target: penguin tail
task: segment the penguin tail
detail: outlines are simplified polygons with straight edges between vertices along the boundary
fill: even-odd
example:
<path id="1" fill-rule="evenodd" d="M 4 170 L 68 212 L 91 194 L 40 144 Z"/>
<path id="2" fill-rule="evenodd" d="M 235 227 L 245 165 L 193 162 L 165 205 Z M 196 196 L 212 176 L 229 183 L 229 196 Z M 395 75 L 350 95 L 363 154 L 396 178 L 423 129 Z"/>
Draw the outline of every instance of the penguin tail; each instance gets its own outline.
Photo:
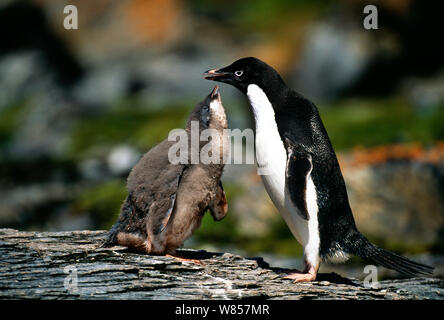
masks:
<path id="1" fill-rule="evenodd" d="M 104 248 L 109 247 L 111 247 L 117 244 L 117 235 L 120 229 L 119 226 L 120 226 L 119 222 L 116 222 L 108 232 L 105 240 L 105 241 L 99 246 Z"/>
<path id="2" fill-rule="evenodd" d="M 118 219 L 108 232 L 105 241 L 99 246 L 102 247 L 111 247 L 118 244 L 117 237 L 118 233 L 122 231 L 128 224 L 129 219 L 132 211 L 131 203 L 128 199 L 128 196 L 127 198 L 122 205 L 120 212 L 120 214 Z"/>
<path id="3" fill-rule="evenodd" d="M 359 232 L 355 231 L 346 241 L 346 252 L 359 256 L 365 260 L 399 272 L 405 275 L 412 276 L 422 276 L 433 275 L 434 268 L 411 260 L 395 253 L 381 248 L 373 244 Z"/>

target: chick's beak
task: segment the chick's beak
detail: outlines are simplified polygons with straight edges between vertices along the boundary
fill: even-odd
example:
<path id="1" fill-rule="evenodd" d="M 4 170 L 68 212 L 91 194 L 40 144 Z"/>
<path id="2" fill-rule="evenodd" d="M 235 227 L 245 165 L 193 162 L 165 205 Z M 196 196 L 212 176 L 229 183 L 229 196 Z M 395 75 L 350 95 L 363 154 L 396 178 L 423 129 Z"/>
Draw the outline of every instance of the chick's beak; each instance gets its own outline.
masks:
<path id="1" fill-rule="evenodd" d="M 216 85 L 212 91 L 206 98 L 205 102 L 207 105 L 211 105 L 209 104 L 214 101 L 219 101 L 217 102 L 221 103 L 221 100 L 220 89 L 218 85 Z"/>
<path id="2" fill-rule="evenodd" d="M 211 99 L 215 99 L 218 98 L 216 99 L 220 98 L 220 90 L 218 85 L 216 85 L 213 90 L 211 94 Z"/>

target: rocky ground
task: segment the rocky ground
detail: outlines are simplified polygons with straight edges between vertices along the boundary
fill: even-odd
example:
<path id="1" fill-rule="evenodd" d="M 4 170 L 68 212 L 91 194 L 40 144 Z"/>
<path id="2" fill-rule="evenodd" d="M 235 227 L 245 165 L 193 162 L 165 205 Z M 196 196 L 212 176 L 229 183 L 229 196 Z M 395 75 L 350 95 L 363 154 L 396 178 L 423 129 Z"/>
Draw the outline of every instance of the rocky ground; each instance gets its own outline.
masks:
<path id="1" fill-rule="evenodd" d="M 376 289 L 365 286 L 363 282 L 342 277 L 334 273 L 324 273 L 319 275 L 317 281 L 311 283 L 295 284 L 281 277 L 291 270 L 271 267 L 261 258 L 247 258 L 232 254 L 190 250 L 181 250 L 180 254 L 184 257 L 202 260 L 202 264 L 178 261 L 169 257 L 144 255 L 130 252 L 125 247 L 99 248 L 105 233 L 101 231 L 49 232 L 22 232 L 11 229 L 0 229 L 0 299 L 213 299 L 245 299 L 249 298 L 282 299 L 437 299 L 444 299 L 444 280 L 429 278 L 415 278 L 399 280 L 381 281 Z"/>

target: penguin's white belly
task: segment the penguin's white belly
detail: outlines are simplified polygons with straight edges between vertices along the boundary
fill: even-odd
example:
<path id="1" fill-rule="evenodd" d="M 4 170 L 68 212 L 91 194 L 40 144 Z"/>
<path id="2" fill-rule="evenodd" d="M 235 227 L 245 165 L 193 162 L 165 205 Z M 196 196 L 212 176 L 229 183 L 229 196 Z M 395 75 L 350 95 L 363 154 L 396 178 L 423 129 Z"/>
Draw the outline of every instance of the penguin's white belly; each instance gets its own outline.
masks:
<path id="1" fill-rule="evenodd" d="M 319 246 L 319 238 L 317 212 L 318 213 L 316 190 L 315 186 L 310 176 L 307 178 L 306 197 L 309 220 L 303 219 L 298 210 L 293 204 L 290 199 L 285 188 L 286 174 L 287 153 L 279 133 L 275 119 L 274 110 L 265 93 L 257 85 L 249 85 L 247 93 L 254 114 L 256 126 L 256 136 L 255 141 L 256 153 L 256 157 L 258 165 L 258 174 L 260 174 L 267 192 L 295 237 L 304 248 L 306 259 L 314 265 L 318 262 Z"/>
<path id="2" fill-rule="evenodd" d="M 296 208 L 292 204 L 286 196 L 285 187 L 286 159 L 287 154 L 279 135 L 273 139 L 270 131 L 264 128 L 257 128 L 255 141 L 256 145 L 256 157 L 259 168 L 258 173 L 260 174 L 266 190 L 274 204 L 286 222 L 296 239 L 304 246 L 307 238 L 307 221 L 302 218 L 298 213 Z"/>

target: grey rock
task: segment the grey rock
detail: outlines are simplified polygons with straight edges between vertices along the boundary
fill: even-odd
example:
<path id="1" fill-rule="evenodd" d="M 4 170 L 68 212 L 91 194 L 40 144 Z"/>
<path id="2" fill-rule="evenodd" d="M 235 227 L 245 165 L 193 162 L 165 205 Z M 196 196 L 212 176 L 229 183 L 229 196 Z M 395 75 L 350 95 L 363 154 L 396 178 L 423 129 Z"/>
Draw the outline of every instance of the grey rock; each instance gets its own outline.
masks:
<path id="1" fill-rule="evenodd" d="M 444 206 L 442 184 L 444 173 L 444 167 L 430 164 L 407 161 L 395 161 L 378 165 L 354 168 L 344 171 L 344 177 L 347 185 L 350 201 L 358 228 L 368 236 L 396 243 L 398 247 L 402 246 L 415 248 L 431 246 L 442 241 L 442 231 L 444 227 Z"/>
<path id="2" fill-rule="evenodd" d="M 34 96 L 40 92 L 45 92 L 52 86 L 53 78 L 51 74 L 46 71 L 42 55 L 36 51 L 25 51 L 3 56 L 0 60 L 0 110 L 10 104 L 30 96 Z"/>
<path id="3" fill-rule="evenodd" d="M 291 80 L 295 87 L 306 96 L 316 101 L 334 98 L 353 83 L 363 72 L 375 53 L 375 49 L 369 36 L 359 25 L 352 25 L 338 21 L 333 21 L 328 20 L 314 24 L 309 31 L 310 36 L 305 45 L 302 53 L 301 60 L 297 62 L 298 67 L 294 77 Z"/>
<path id="4" fill-rule="evenodd" d="M 421 79 L 417 78 L 413 79 L 407 79 L 404 83 L 401 89 L 401 92 L 406 95 L 415 107 L 420 111 L 425 111 L 436 108 L 440 107 L 444 102 L 444 72 L 434 77 L 426 79 Z"/>
<path id="5" fill-rule="evenodd" d="M 26 108 L 13 134 L 12 140 L 5 153 L 9 156 L 34 158 L 49 155 L 59 155 L 64 152 L 68 142 L 68 133 L 74 121 L 77 111 L 77 107 L 59 86 L 52 71 L 48 67 L 42 55 L 36 51 L 29 50 L 12 55 L 8 55 L 0 59 L 0 110 L 16 103 L 26 103 Z"/>

